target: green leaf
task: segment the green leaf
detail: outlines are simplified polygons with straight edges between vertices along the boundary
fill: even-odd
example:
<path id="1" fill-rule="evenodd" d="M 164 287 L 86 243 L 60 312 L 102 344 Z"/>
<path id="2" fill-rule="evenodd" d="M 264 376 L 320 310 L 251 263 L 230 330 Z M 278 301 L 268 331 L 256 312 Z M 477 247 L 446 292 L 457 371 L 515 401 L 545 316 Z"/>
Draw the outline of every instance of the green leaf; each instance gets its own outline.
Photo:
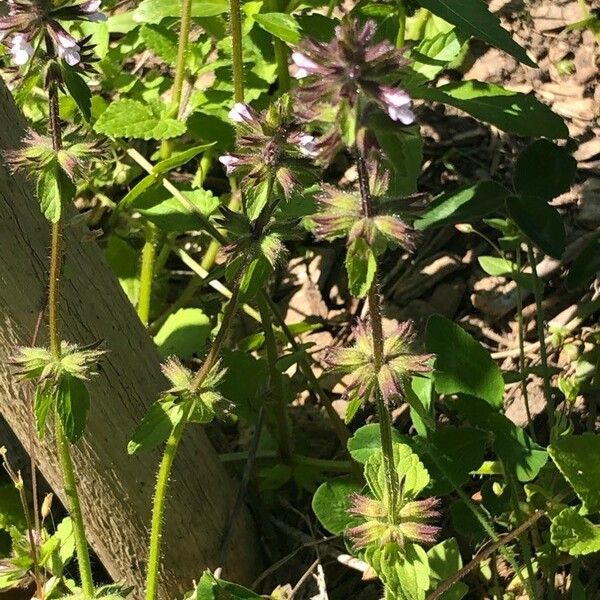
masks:
<path id="1" fill-rule="evenodd" d="M 381 451 L 381 437 L 379 425 L 375 423 L 360 427 L 348 441 L 348 449 L 353 459 L 364 464 L 371 455 Z M 392 429 L 392 438 L 394 442 L 405 442 L 406 438 L 400 435 L 397 430 Z"/>
<path id="2" fill-rule="evenodd" d="M 418 128 L 408 129 L 389 127 L 389 119 L 386 118 L 384 127 L 374 127 L 377 139 L 387 158 L 392 169 L 392 174 L 388 194 L 408 195 L 417 191 L 417 181 L 420 174 L 423 155 L 423 139 Z"/>
<path id="3" fill-rule="evenodd" d="M 586 245 L 573 262 L 566 279 L 566 284 L 569 289 L 573 290 L 589 282 L 600 270 L 600 234 L 598 234 Z"/>
<path id="4" fill-rule="evenodd" d="M 131 203 L 130 208 L 135 209 L 147 219 L 164 231 L 171 232 L 183 232 L 196 229 L 201 230 L 206 229 L 207 218 L 218 208 L 219 200 L 209 191 L 202 189 L 181 191 L 187 201 L 184 205 L 179 199 L 174 197 L 164 188 L 152 189 L 140 195 Z"/>
<path id="5" fill-rule="evenodd" d="M 509 32 L 502 27 L 497 16 L 490 12 L 486 4 L 481 0 L 461 0 L 460 4 L 453 0 L 418 0 L 419 4 L 444 20 L 455 25 L 461 30 L 508 53 L 520 62 L 530 67 L 537 68 L 536 63 L 531 60 L 524 49 L 514 41 Z"/>
<path id="6" fill-rule="evenodd" d="M 546 139 L 541 139 L 535 141 L 522 151 L 517 159 L 513 176 L 514 187 L 518 194 L 522 196 L 539 198 L 548 201 L 568 191 L 572 184 L 576 174 L 577 162 L 565 148 L 560 147 Z"/>
<path id="7" fill-rule="evenodd" d="M 112 102 L 100 116 L 94 126 L 96 132 L 115 138 L 134 138 L 148 140 L 162 140 L 180 136 L 187 130 L 184 123 L 175 119 L 164 117 L 165 107 L 159 103 L 147 104 L 137 100 L 123 98 Z"/>
<path id="8" fill-rule="evenodd" d="M 161 58 L 170 65 L 175 65 L 178 52 L 178 38 L 176 33 L 163 26 L 156 24 L 148 24 L 140 28 L 139 34 L 141 39 L 150 50 L 157 56 Z"/>
<path id="9" fill-rule="evenodd" d="M 480 467 L 483 461 L 490 436 L 486 431 L 472 427 L 455 427 L 449 426 L 431 433 L 427 438 L 419 437 L 415 438 L 416 448 L 423 460 L 429 472 L 432 481 L 428 492 L 437 496 L 445 495 L 453 491 L 455 486 L 461 486 L 471 479 L 470 472 Z M 427 456 L 434 455 L 435 463 Z"/>
<path id="10" fill-rule="evenodd" d="M 154 339 L 160 354 L 164 357 L 175 355 L 181 358 L 190 358 L 193 354 L 202 352 L 211 329 L 210 320 L 200 308 L 184 308 L 169 316 L 156 335 Z"/>
<path id="11" fill-rule="evenodd" d="M 430 589 L 433 590 L 441 583 L 449 578 L 462 568 L 462 559 L 458 544 L 455 538 L 448 538 L 429 549 L 427 553 L 430 570 L 431 585 Z M 461 581 L 453 585 L 445 592 L 440 597 L 441 600 L 460 600 L 467 594 L 469 590 L 468 586 Z"/>
<path id="12" fill-rule="evenodd" d="M 322 525 L 329 531 L 336 535 L 340 535 L 347 529 L 353 525 L 354 518 L 347 513 L 350 507 L 349 498 L 351 494 L 360 492 L 361 488 L 356 482 L 348 478 L 338 478 L 324 483 L 318 488 L 313 497 L 312 502 L 312 509 Z"/>
<path id="13" fill-rule="evenodd" d="M 185 595 L 185 600 L 261 600 L 262 597 L 247 589 L 239 585 L 215 578 L 207 569 L 203 574 L 195 590 L 189 595 Z"/>
<path id="14" fill-rule="evenodd" d="M 181 18 L 181 3 L 170 0 L 143 0 L 139 5 L 134 12 L 134 20 L 139 23 L 159 23 L 164 17 L 170 17 Z M 221 0 L 192 0 L 192 17 L 197 18 L 203 18 L 216 16 L 227 12 L 229 7 L 228 3 Z"/>
<path id="15" fill-rule="evenodd" d="M 66 205 L 73 200 L 75 193 L 75 187 L 71 181 L 58 165 L 56 165 L 41 172 L 37 181 L 37 195 L 43 215 L 52 223 L 57 223 L 61 217 L 63 205 Z"/>
<path id="16" fill-rule="evenodd" d="M 214 146 L 215 142 L 210 142 L 212 143 L 201 144 L 173 154 L 172 156 L 159 162 L 153 167 L 152 171 L 154 175 L 161 175 L 169 172 L 174 169 L 186 164 L 200 153 Z"/>
<path id="17" fill-rule="evenodd" d="M 166 440 L 183 417 L 184 411 L 184 406 L 173 399 L 173 397 L 168 397 L 152 404 L 139 426 L 136 429 L 127 448 L 129 454 L 134 454 L 151 450 Z"/>
<path id="18" fill-rule="evenodd" d="M 600 528 L 581 515 L 574 508 L 568 507 L 560 512 L 552 521 L 551 528 L 551 540 L 554 545 L 562 551 L 568 552 L 572 556 L 586 555 L 600 550 Z"/>
<path id="19" fill-rule="evenodd" d="M 41 439 L 45 438 L 47 417 L 50 410 L 54 405 L 55 399 L 55 391 L 53 386 L 44 386 L 40 385 L 35 389 L 34 406 L 34 411 L 36 426 L 36 430 L 39 438 Z"/>
<path id="20" fill-rule="evenodd" d="M 473 337 L 451 321 L 440 315 L 434 315 L 428 320 L 426 335 L 426 344 L 428 352 L 433 352 L 436 356 L 433 375 L 436 391 L 443 394 L 465 393 L 485 400 L 492 406 L 498 408 L 502 406 L 504 383 L 500 369 L 487 352 Z"/>
<path id="21" fill-rule="evenodd" d="M 552 459 L 560 471 L 570 484 L 582 502 L 585 509 L 590 513 L 600 511 L 600 462 L 598 458 L 600 454 L 600 436 L 590 433 L 585 433 L 581 435 L 573 435 L 562 437 L 548 447 L 548 451 Z"/>
<path id="22" fill-rule="evenodd" d="M 411 90 L 411 95 L 416 98 L 448 104 L 466 112 L 479 120 L 492 124 L 504 131 L 530 137 L 567 138 L 569 133 L 564 121 L 547 106 L 533 96 L 505 89 L 499 85 L 471 80 L 446 84 L 438 88 L 418 87 Z"/>
<path id="23" fill-rule="evenodd" d="M 566 234 L 563 219 L 556 208 L 535 197 L 510 196 L 506 202 L 509 215 L 523 233 L 537 246 L 545 253 L 559 260 L 566 249 Z"/>
<path id="24" fill-rule="evenodd" d="M 89 122 L 91 118 L 91 92 L 86 82 L 76 70 L 62 64 L 61 69 L 63 80 L 70 95 L 75 101 L 85 120 Z"/>
<path id="25" fill-rule="evenodd" d="M 448 224 L 455 224 L 479 219 L 504 207 L 506 199 L 509 195 L 509 191 L 501 185 L 492 181 L 484 181 L 475 185 L 455 191 L 442 194 L 433 201 L 430 208 L 418 219 L 414 223 L 415 230 L 423 230 L 433 227 L 438 227 Z"/>
<path id="26" fill-rule="evenodd" d="M 482 269 L 488 274 L 494 276 L 503 276 L 512 274 L 516 269 L 516 264 L 504 258 L 492 256 L 481 256 L 477 258 Z"/>
<path id="27" fill-rule="evenodd" d="M 460 35 L 454 28 L 446 32 L 441 32 L 434 36 L 424 38 L 416 47 L 411 50 L 411 57 L 412 61 L 408 68 L 408 74 L 402 81 L 402 88 L 409 90 L 428 81 L 432 80 L 442 71 L 459 55 L 465 41 L 466 36 Z"/>
<path id="28" fill-rule="evenodd" d="M 89 394 L 84 382 L 77 378 L 65 374 L 59 382 L 56 391 L 56 409 L 67 439 L 72 443 L 78 442 L 84 431 L 87 413 L 90 405 L 90 401 Z"/>
<path id="29" fill-rule="evenodd" d="M 301 27 L 293 16 L 285 13 L 272 12 L 270 13 L 258 14 L 254 15 L 254 19 L 259 25 L 263 29 L 274 36 L 289 44 L 296 45 L 300 42 L 301 36 Z"/>
<path id="30" fill-rule="evenodd" d="M 366 296 L 373 283 L 377 268 L 377 262 L 374 254 L 371 248 L 363 238 L 356 238 L 348 247 L 345 261 L 350 291 L 352 295 L 358 298 L 362 298 Z"/>

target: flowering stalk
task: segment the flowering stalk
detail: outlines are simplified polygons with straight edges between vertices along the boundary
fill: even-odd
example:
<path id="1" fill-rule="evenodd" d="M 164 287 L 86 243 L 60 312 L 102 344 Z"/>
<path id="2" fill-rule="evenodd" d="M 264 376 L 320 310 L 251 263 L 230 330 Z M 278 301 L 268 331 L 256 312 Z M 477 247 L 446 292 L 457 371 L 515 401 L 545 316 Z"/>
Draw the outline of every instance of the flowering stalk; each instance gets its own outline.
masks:
<path id="1" fill-rule="evenodd" d="M 68 507 L 73 523 L 77 557 L 83 593 L 85 598 L 92 598 L 94 594 L 94 588 L 90 560 L 75 473 L 70 451 L 70 445 L 65 433 L 60 419 L 55 419 L 55 434 L 58 454 L 62 470 Z M 61 358 L 61 346 L 59 320 L 59 297 L 62 251 L 62 218 L 52 224 L 48 304 L 50 349 L 56 360 Z M 58 95 L 58 90 L 55 82 L 51 82 L 48 89 L 49 118 L 53 149 L 56 153 L 62 149 L 62 132 L 59 118 Z M 48 52 L 51 53 L 51 47 L 48 43 Z"/>
<path id="2" fill-rule="evenodd" d="M 392 426 L 390 416 L 380 387 L 376 385 L 375 396 L 381 437 L 387 492 L 389 500 L 390 512 L 393 518 L 396 513 L 395 508 L 401 493 L 398 475 L 395 467 L 392 437 Z M 371 324 L 373 351 L 373 359 L 375 372 L 379 372 L 383 365 L 384 357 L 384 343 L 380 297 L 377 289 L 378 283 L 376 275 L 367 296 Z M 365 218 L 372 218 L 374 214 L 367 170 L 364 158 L 356 148 L 356 157 L 363 213 Z"/>
<path id="3" fill-rule="evenodd" d="M 151 304 L 151 299 L 155 270 L 156 252 L 160 237 L 157 227 L 151 223 L 147 223 L 145 229 L 145 242 L 143 247 L 140 274 L 140 289 L 137 310 L 139 318 L 146 327 L 149 323 Z M 192 0 L 182 0 L 182 14 L 180 26 L 178 48 L 169 117 L 177 118 L 182 108 L 183 86 L 185 79 L 187 57 L 191 24 L 191 8 Z M 172 156 L 173 148 L 172 140 L 165 140 L 161 147 L 161 155 L 164 160 Z"/>
<path id="4" fill-rule="evenodd" d="M 190 418 L 194 404 L 190 404 L 187 412 L 178 423 L 169 436 L 159 469 L 153 502 L 149 551 L 148 571 L 147 572 L 145 600 L 156 600 L 158 593 L 158 585 L 160 561 L 160 554 L 165 505 L 169 479 L 176 454 L 182 438 L 186 425 Z M 200 389 L 215 367 L 235 319 L 240 303 L 241 287 L 249 262 L 246 260 L 240 269 L 234 281 L 230 300 L 223 314 L 223 319 L 218 332 L 202 365 L 194 377 L 191 386 L 191 391 L 196 392 Z M 265 208 L 257 220 L 258 226 L 257 235 L 261 235 L 261 229 L 269 220 L 274 208 L 269 195 Z M 273 187 L 271 182 L 269 189 Z"/>
<path id="5" fill-rule="evenodd" d="M 244 102 L 243 58 L 241 15 L 240 0 L 230 0 L 230 29 L 232 41 L 232 62 L 234 90 L 234 98 L 235 102 Z"/>

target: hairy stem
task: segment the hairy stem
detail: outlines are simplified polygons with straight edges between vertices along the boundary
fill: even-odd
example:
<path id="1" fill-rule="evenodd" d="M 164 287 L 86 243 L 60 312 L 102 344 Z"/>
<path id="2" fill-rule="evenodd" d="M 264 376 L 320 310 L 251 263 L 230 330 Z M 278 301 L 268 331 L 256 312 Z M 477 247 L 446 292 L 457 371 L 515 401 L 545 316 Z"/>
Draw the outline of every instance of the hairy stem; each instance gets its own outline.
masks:
<path id="1" fill-rule="evenodd" d="M 76 550 L 83 593 L 86 598 L 92 598 L 94 593 L 93 581 L 85 530 L 69 443 L 64 433 L 60 419 L 56 418 L 55 433 L 58 453 L 62 471 L 68 507 L 73 522 Z M 49 329 L 49 335 L 51 351 L 55 358 L 60 359 L 61 355 L 61 345 L 59 315 L 59 306 L 60 284 L 62 253 L 62 220 L 52 224 L 48 303 Z M 59 115 L 58 90 L 55 83 L 51 83 L 48 90 L 49 121 L 53 147 L 57 153 L 62 147 L 62 132 Z"/>
<path id="2" fill-rule="evenodd" d="M 396 470 L 393 449 L 393 442 L 392 425 L 388 409 L 380 389 L 378 387 L 375 392 L 386 480 L 386 488 L 392 519 L 396 518 L 396 509 L 401 493 L 398 475 Z M 377 374 L 381 368 L 384 360 L 384 340 L 380 296 L 377 288 L 378 284 L 376 277 L 368 293 L 367 299 L 372 333 L 374 370 Z M 372 217 L 374 212 L 369 184 L 368 172 L 365 161 L 359 150 L 355 150 L 363 214 L 366 218 Z"/>
<path id="3" fill-rule="evenodd" d="M 258 295 L 258 305 L 261 316 L 263 331 L 264 331 L 268 365 L 269 367 L 269 385 L 273 397 L 275 418 L 277 423 L 278 451 L 281 459 L 285 464 L 289 463 L 292 455 L 292 436 L 288 414 L 288 408 L 285 400 L 281 377 L 281 374 L 277 367 L 278 352 L 276 339 L 274 333 L 271 318 L 271 314 L 268 304 L 262 295 Z"/>
<path id="4" fill-rule="evenodd" d="M 554 416 L 555 408 L 551 388 L 551 377 L 548 363 L 548 359 L 544 328 L 545 318 L 545 312 L 543 306 L 543 293 L 541 281 L 537 273 L 535 257 L 533 247 L 531 243 L 527 241 L 527 247 L 528 261 L 530 264 L 534 285 L 534 295 L 536 307 L 536 319 L 538 340 L 540 345 L 540 354 L 542 370 L 544 396 L 547 404 L 549 433 L 551 432 L 554 424 Z"/>
<path id="5" fill-rule="evenodd" d="M 174 119 L 180 116 L 182 105 L 183 87 L 185 79 L 187 58 L 192 17 L 192 0 L 182 0 L 182 7 L 177 54 L 174 79 L 172 90 L 171 105 L 171 115 Z"/>
<path id="6" fill-rule="evenodd" d="M 137 310 L 138 315 L 143 324 L 147 326 L 149 321 L 151 306 L 151 300 L 155 266 L 156 252 L 159 236 L 158 228 L 154 224 L 147 222 L 145 229 L 145 242 L 142 250 L 142 254 L 140 274 L 140 286 Z"/>
<path id="7" fill-rule="evenodd" d="M 235 102 L 244 102 L 243 62 L 242 31 L 241 22 L 241 17 L 240 0 L 230 0 L 230 32 L 232 40 L 232 64 L 233 70 L 234 98 Z"/>
<path id="8" fill-rule="evenodd" d="M 404 0 L 399 0 L 397 4 L 398 14 L 398 31 L 396 41 L 396 46 L 400 48 L 404 47 L 405 43 L 406 31 L 406 17 L 407 19 L 406 9 L 404 4 Z"/>

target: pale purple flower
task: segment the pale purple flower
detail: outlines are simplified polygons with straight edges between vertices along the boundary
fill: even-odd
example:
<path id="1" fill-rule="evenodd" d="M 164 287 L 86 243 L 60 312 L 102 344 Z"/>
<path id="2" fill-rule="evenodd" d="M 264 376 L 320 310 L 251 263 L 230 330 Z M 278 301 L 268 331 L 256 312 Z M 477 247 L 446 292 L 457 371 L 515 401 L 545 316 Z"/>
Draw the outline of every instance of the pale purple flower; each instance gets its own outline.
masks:
<path id="1" fill-rule="evenodd" d="M 401 122 L 402 124 L 407 125 L 413 124 L 416 118 L 412 110 L 412 101 L 410 97 L 404 90 L 397 88 L 393 88 L 385 86 L 381 86 L 380 91 L 380 99 L 385 106 L 389 116 L 392 120 Z"/>
<path id="2" fill-rule="evenodd" d="M 73 47 L 66 48 L 62 46 L 58 46 L 58 52 L 59 58 L 63 59 L 69 66 L 74 66 L 80 63 L 81 59 L 80 51 L 81 49 L 77 44 Z"/>
<path id="3" fill-rule="evenodd" d="M 255 119 L 252 109 L 247 105 L 238 101 L 229 112 L 229 118 L 233 121 L 238 123 L 249 122 L 256 120 Z"/>
<path id="4" fill-rule="evenodd" d="M 24 65 L 30 60 L 34 53 L 34 48 L 24 34 L 17 34 L 12 37 L 10 51 L 13 63 L 18 66 Z"/>
<path id="5" fill-rule="evenodd" d="M 86 13 L 86 19 L 93 22 L 102 22 L 107 20 L 106 15 L 99 10 L 101 4 L 101 0 L 89 0 L 80 7 L 83 12 Z"/>
<path id="6" fill-rule="evenodd" d="M 231 176 L 239 164 L 240 162 L 239 158 L 228 154 L 219 157 L 219 162 L 224 165 L 226 172 L 227 176 Z"/>
<path id="7" fill-rule="evenodd" d="M 319 148 L 317 143 L 315 139 L 312 135 L 307 134 L 303 134 L 300 139 L 299 144 L 299 148 L 300 152 L 306 156 L 311 157 L 316 157 L 319 153 Z"/>
<path id="8" fill-rule="evenodd" d="M 295 78 L 300 79 L 318 73 L 323 69 L 314 61 L 301 52 L 296 51 L 292 53 L 291 57 L 295 67 L 293 74 Z"/>

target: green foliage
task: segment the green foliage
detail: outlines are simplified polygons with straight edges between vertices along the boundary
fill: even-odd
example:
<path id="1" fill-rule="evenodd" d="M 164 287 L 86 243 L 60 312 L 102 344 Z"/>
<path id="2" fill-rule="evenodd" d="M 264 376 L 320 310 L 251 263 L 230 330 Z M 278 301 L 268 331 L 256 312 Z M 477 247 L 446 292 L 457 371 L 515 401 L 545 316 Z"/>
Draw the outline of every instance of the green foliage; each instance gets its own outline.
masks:
<path id="1" fill-rule="evenodd" d="M 146 140 L 163 140 L 180 136 L 187 130 L 185 124 L 175 119 L 166 116 L 166 107 L 159 102 L 145 103 L 135 100 L 125 98 L 112 102 L 100 116 L 94 125 L 94 129 L 98 133 L 117 138 L 136 138 Z"/>
<path id="2" fill-rule="evenodd" d="M 363 238 L 356 238 L 349 246 L 346 257 L 346 268 L 348 275 L 348 283 L 352 294 L 358 298 L 362 298 L 366 296 L 373 283 L 375 277 L 377 266 L 376 258 L 371 248 Z"/>
<path id="3" fill-rule="evenodd" d="M 152 404 L 142 421 L 133 434 L 127 448 L 129 454 L 134 454 L 151 450 L 167 440 L 173 430 L 181 420 L 184 414 L 184 407 L 173 397 L 168 396 Z"/>
<path id="4" fill-rule="evenodd" d="M 301 38 L 301 30 L 299 25 L 295 18 L 289 14 L 274 12 L 254 15 L 254 19 L 263 29 L 277 38 L 289 44 L 298 44 Z"/>
<path id="5" fill-rule="evenodd" d="M 327 530 L 336 535 L 340 535 L 355 523 L 356 519 L 349 514 L 350 504 L 350 495 L 359 492 L 361 488 L 355 481 L 345 478 L 327 481 L 320 486 L 313 496 L 312 504 L 312 508 L 315 514 L 321 523 Z"/>
<path id="6" fill-rule="evenodd" d="M 164 358 L 173 355 L 183 358 L 188 358 L 194 354 L 202 351 L 210 333 L 211 327 L 210 318 L 200 309 L 192 308 L 181 309 L 169 316 L 157 334 L 154 339 L 160 353 Z"/>
<path id="7" fill-rule="evenodd" d="M 436 391 L 443 394 L 451 394 L 459 392 L 469 394 L 485 400 L 493 407 L 501 407 L 504 387 L 504 382 L 499 368 L 486 351 L 475 339 L 457 325 L 442 316 L 435 315 L 430 318 L 427 326 L 426 343 L 427 350 L 435 354 L 436 358 L 433 375 Z"/>
<path id="8" fill-rule="evenodd" d="M 600 531 L 599 527 L 591 522 L 572 508 L 566 508 L 552 519 L 551 532 L 551 538 L 552 542 L 557 548 L 574 556 L 586 555 L 600 550 Z"/>
<path id="9" fill-rule="evenodd" d="M 459 8 L 453 0 L 418 0 L 419 4 L 454 25 L 467 34 L 478 38 L 508 53 L 521 62 L 530 67 L 536 68 L 537 66 L 527 55 L 524 49 L 515 42 L 507 31 L 501 27 L 498 17 L 489 11 L 485 3 L 481 0 L 463 0 Z"/>
<path id="10" fill-rule="evenodd" d="M 585 510 L 589 513 L 600 511 L 600 463 L 597 458 L 600 447 L 600 437 L 591 433 L 585 433 L 581 435 L 566 435 L 558 439 L 549 446 L 548 451 L 553 461 L 565 478 L 570 484 L 582 502 Z"/>

